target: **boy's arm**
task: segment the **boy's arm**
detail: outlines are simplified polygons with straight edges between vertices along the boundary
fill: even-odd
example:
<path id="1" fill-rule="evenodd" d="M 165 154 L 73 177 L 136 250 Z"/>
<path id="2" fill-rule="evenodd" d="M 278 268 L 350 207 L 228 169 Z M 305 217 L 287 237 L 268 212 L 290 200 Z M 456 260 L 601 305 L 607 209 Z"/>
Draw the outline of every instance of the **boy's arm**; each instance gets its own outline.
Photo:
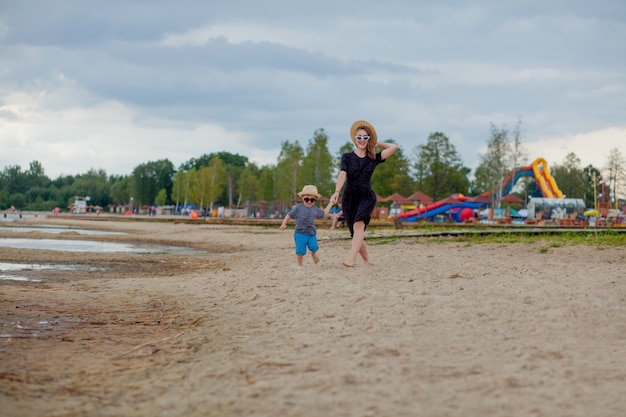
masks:
<path id="1" fill-rule="evenodd" d="M 287 214 L 283 220 L 282 224 L 280 226 L 280 230 L 285 230 L 288 222 L 290 220 L 290 216 Z"/>

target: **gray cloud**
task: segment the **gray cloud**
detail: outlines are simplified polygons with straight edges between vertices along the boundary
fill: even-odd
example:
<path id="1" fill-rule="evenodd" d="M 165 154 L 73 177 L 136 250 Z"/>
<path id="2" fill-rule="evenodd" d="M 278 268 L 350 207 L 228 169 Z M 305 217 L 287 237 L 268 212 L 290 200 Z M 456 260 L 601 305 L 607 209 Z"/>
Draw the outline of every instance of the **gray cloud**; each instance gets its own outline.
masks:
<path id="1" fill-rule="evenodd" d="M 48 173 L 55 175 L 74 161 L 62 160 L 81 154 L 60 152 L 55 160 L 48 155 L 67 138 L 112 137 L 133 138 L 141 152 L 125 155 L 122 162 L 103 158 L 104 151 L 84 156 L 84 163 L 116 173 L 130 173 L 135 165 L 172 154 L 176 165 L 199 154 L 216 150 L 246 150 L 248 156 L 277 154 L 283 140 L 307 142 L 316 128 L 325 128 L 335 149 L 345 142 L 351 120 L 366 117 L 376 124 L 383 138 L 395 138 L 408 153 L 435 131 L 445 132 L 459 149 L 467 165 L 474 167 L 489 134 L 489 124 L 513 126 L 521 118 L 529 142 L 604 131 L 619 132 L 625 126 L 626 60 L 622 51 L 626 40 L 626 7 L 622 1 L 598 1 L 593 4 L 565 1 L 478 2 L 444 1 L 427 6 L 420 2 L 395 0 L 389 2 L 323 1 L 312 4 L 279 0 L 262 4 L 253 1 L 207 2 L 124 1 L 43 3 L 28 1 L 4 2 L 0 7 L 0 119 L 7 121 L 0 128 L 2 163 L 27 165 L 31 159 L 42 160 Z M 202 144 L 168 151 L 170 144 L 187 142 L 180 137 Z M 51 146 L 45 155 L 27 147 L 43 142 Z M 605 136 L 607 148 L 625 143 Z M 203 138 L 203 128 L 222 136 Z M 559 163 L 563 154 L 542 155 Z M 572 149 L 584 160 L 584 149 Z M 77 173 L 88 170 L 76 162 Z"/>

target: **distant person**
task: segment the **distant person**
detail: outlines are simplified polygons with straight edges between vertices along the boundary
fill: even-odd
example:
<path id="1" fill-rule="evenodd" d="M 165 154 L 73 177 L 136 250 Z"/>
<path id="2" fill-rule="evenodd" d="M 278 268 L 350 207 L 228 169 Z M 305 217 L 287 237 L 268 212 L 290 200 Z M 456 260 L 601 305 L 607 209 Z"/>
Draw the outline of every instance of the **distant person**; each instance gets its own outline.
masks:
<path id="1" fill-rule="evenodd" d="M 345 188 L 342 198 L 342 208 L 345 220 L 350 232 L 352 239 L 351 249 L 343 265 L 347 267 L 353 267 L 356 262 L 356 258 L 360 254 L 366 264 L 369 262 L 367 247 L 365 243 L 365 230 L 370 221 L 372 213 L 376 205 L 376 195 L 371 187 L 371 177 L 376 167 L 383 162 L 397 151 L 398 145 L 384 142 L 378 143 L 376 130 L 370 123 L 364 120 L 359 120 L 352 124 L 350 131 L 351 138 L 356 148 L 353 152 L 349 152 L 342 155 L 340 169 L 334 192 L 330 200 L 333 205 L 338 201 L 341 190 L 345 184 Z M 383 150 L 376 154 L 377 147 Z"/>
<path id="2" fill-rule="evenodd" d="M 305 185 L 302 190 L 298 195 L 302 198 L 303 202 L 294 206 L 285 216 L 279 230 L 285 230 L 289 220 L 294 219 L 296 222 L 294 233 L 295 249 L 297 264 L 298 267 L 302 267 L 304 257 L 308 249 L 311 253 L 313 261 L 317 264 L 319 260 L 317 253 L 319 249 L 316 234 L 316 228 L 314 222 L 316 218 L 328 218 L 333 204 L 329 202 L 324 210 L 316 206 L 315 203 L 320 197 L 316 185 Z"/>
<path id="3" fill-rule="evenodd" d="M 344 220 L 342 206 L 341 207 L 341 202 L 339 202 L 337 207 L 333 207 L 331 210 L 332 222 L 330 228 L 330 229 L 334 229 L 339 227 L 339 223 L 343 221 Z"/>

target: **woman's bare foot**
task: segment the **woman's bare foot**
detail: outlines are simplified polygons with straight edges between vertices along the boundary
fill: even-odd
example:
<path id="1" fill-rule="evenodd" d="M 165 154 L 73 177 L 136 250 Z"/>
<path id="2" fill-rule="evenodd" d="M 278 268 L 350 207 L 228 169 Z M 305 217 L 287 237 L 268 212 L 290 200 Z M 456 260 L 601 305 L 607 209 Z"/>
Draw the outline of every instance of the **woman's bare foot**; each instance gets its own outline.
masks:
<path id="1" fill-rule="evenodd" d="M 317 264 L 318 263 L 320 259 L 319 258 L 316 254 L 312 254 L 312 257 L 315 264 Z"/>
<path id="2" fill-rule="evenodd" d="M 349 267 L 354 267 L 355 265 L 355 263 L 350 263 L 346 261 L 344 261 L 343 264 L 344 266 Z"/>

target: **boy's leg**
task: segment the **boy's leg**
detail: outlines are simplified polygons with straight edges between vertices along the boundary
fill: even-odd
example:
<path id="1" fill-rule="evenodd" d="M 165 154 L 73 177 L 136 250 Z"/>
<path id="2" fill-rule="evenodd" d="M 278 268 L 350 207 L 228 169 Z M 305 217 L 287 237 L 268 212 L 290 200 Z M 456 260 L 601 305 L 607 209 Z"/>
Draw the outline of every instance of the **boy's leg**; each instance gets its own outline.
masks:
<path id="1" fill-rule="evenodd" d="M 317 254 L 318 249 L 319 251 L 319 246 L 316 237 L 316 235 L 313 235 L 309 237 L 307 245 L 311 253 L 314 263 L 318 263 L 319 262 L 319 258 Z"/>
<path id="2" fill-rule="evenodd" d="M 303 263 L 303 258 L 306 253 L 306 248 L 307 244 L 308 236 L 303 234 L 298 233 L 294 233 L 294 237 L 297 260 L 297 265 L 302 267 Z"/>

